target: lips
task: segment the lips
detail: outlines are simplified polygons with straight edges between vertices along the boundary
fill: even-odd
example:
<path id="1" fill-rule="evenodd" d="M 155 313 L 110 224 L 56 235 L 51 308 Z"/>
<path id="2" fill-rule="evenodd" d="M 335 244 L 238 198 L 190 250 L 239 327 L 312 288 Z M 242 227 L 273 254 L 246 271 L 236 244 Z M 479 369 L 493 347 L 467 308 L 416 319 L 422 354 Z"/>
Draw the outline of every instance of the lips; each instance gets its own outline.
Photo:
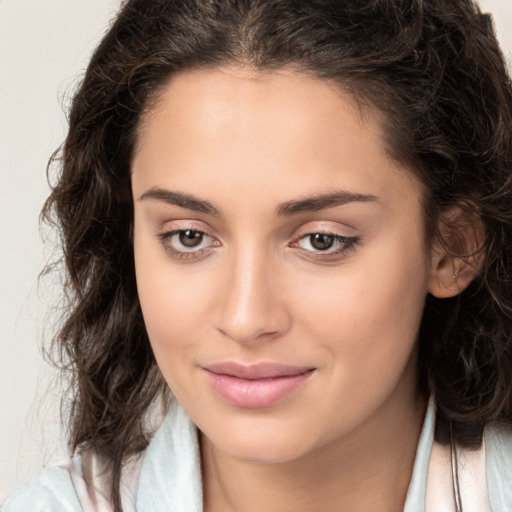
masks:
<path id="1" fill-rule="evenodd" d="M 223 362 L 203 367 L 209 382 L 215 392 L 225 401 L 231 405 L 238 407 L 252 409 L 269 407 L 279 402 L 299 389 L 309 378 L 314 373 L 314 368 L 300 367 L 271 363 L 265 363 L 254 365 L 244 365 L 232 362 Z"/>

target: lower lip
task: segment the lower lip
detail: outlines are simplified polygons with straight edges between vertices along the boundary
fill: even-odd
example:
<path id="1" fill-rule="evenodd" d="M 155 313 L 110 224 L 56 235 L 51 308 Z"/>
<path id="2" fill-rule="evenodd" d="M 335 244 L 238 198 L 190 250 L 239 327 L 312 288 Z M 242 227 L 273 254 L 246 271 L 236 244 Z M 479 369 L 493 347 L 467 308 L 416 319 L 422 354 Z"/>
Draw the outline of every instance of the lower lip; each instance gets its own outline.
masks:
<path id="1" fill-rule="evenodd" d="M 224 400 L 233 406 L 250 409 L 270 407 L 291 394 L 300 387 L 312 375 L 313 369 L 297 375 L 250 380 L 242 379 L 227 375 L 217 374 L 206 370 L 209 381 L 216 393 Z"/>

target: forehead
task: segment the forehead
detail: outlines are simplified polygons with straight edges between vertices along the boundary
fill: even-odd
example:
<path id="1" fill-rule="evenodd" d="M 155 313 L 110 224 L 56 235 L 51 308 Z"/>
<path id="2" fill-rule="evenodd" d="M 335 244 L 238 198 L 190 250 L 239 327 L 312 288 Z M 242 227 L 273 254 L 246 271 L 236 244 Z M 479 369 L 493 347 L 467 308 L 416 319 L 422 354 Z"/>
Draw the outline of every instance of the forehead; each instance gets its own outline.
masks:
<path id="1" fill-rule="evenodd" d="M 340 116 L 350 116 L 352 121 L 361 125 L 365 132 L 374 132 L 380 142 L 381 113 L 375 109 L 364 107 L 338 84 L 289 69 L 282 69 L 270 72 L 256 71 L 244 68 L 226 67 L 186 71 L 174 75 L 162 90 L 143 117 L 140 131 L 143 137 L 152 120 L 174 117 L 181 130 L 191 128 L 197 136 L 201 127 L 203 132 L 219 133 L 224 132 L 237 123 L 237 128 L 245 127 L 254 129 L 268 124 L 270 116 L 276 131 L 280 129 L 283 136 L 288 133 L 296 135 L 298 131 L 310 127 L 308 136 L 321 125 L 327 131 L 332 124 L 338 124 Z"/>
<path id="2" fill-rule="evenodd" d="M 332 188 L 377 195 L 384 189 L 396 189 L 398 184 L 417 190 L 420 186 L 411 174 L 388 156 L 382 135 L 381 113 L 366 107 L 363 113 L 359 103 L 339 86 L 290 69 L 263 73 L 240 68 L 226 67 L 213 69 L 189 71 L 174 75 L 143 119 L 132 168 L 134 187 L 166 186 L 168 181 L 175 188 L 185 190 L 192 181 L 200 192 L 208 193 L 222 180 L 229 184 L 230 193 L 264 190 L 277 201 L 285 201 L 308 192 L 323 193 Z M 373 190 L 360 190 L 368 186 Z"/>

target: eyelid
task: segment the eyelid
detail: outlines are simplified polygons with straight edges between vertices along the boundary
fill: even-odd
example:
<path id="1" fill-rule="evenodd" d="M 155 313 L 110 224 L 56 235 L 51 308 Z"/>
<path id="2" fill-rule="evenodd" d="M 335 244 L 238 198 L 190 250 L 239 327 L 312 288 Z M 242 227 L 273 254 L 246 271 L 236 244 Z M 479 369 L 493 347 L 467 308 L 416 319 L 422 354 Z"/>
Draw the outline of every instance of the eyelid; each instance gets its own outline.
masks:
<path id="1" fill-rule="evenodd" d="M 167 236 L 173 233 L 181 232 L 190 230 L 191 231 L 196 231 L 204 234 L 212 238 L 219 238 L 213 234 L 214 230 L 206 223 L 197 219 L 191 218 L 176 218 L 174 219 L 167 219 L 163 222 L 159 222 L 156 228 L 156 234 L 159 238 Z"/>
<path id="2" fill-rule="evenodd" d="M 341 229 L 341 227 L 338 223 L 336 228 L 316 223 L 309 223 L 301 227 L 291 243 L 290 242 L 289 247 L 293 248 L 300 252 L 301 256 L 321 262 L 326 262 L 335 261 L 344 257 L 348 251 L 354 250 L 361 241 L 361 235 L 349 234 L 345 232 L 350 230 Z M 318 234 L 326 235 L 334 238 L 334 248 L 329 248 L 324 250 L 318 249 L 308 249 L 300 246 L 300 242 Z"/>
<path id="3" fill-rule="evenodd" d="M 191 231 L 212 239 L 214 239 L 214 237 L 213 237 L 206 232 L 202 230 L 193 228 L 178 228 L 180 229 L 175 229 L 163 232 L 158 235 L 161 240 L 163 240 L 171 238 L 176 235 L 184 232 Z"/>
<path id="4" fill-rule="evenodd" d="M 342 242 L 351 242 L 356 241 L 360 239 L 360 237 L 350 236 L 338 234 L 333 232 L 321 231 L 314 231 L 303 234 L 294 240 L 293 244 L 297 244 L 301 240 L 307 239 L 309 237 L 319 234 L 328 236 L 333 237 L 335 241 Z M 322 251 L 322 250 L 318 249 L 319 250 L 311 252 L 322 252 L 326 253 L 330 251 L 326 250 Z"/>
<path id="5" fill-rule="evenodd" d="M 362 237 L 345 233 L 354 229 L 344 229 L 337 223 L 337 227 L 330 227 L 314 222 L 302 226 L 297 231 L 291 242 L 287 243 L 288 247 L 297 250 L 303 257 L 322 262 L 327 262 L 342 259 L 349 250 L 355 249 Z M 166 252 L 174 259 L 182 261 L 195 261 L 207 256 L 222 244 L 218 238 L 212 234 L 210 230 L 198 225 L 200 223 L 193 221 L 185 221 L 181 220 L 167 222 L 168 229 L 162 229 L 156 236 Z M 325 249 L 306 248 L 301 246 L 301 241 L 317 234 L 323 234 L 334 238 L 333 246 Z M 204 237 L 198 246 L 187 247 L 179 242 L 172 242 L 173 237 L 187 231 L 192 231 L 200 234 Z M 205 239 L 210 239 L 207 245 L 203 246 Z"/>
<path id="6" fill-rule="evenodd" d="M 157 237 L 166 252 L 173 258 L 182 261 L 189 261 L 198 259 L 212 252 L 217 247 L 221 245 L 218 239 L 207 231 L 191 224 L 184 224 L 171 229 L 163 230 L 157 233 Z M 190 247 L 189 250 L 183 247 L 183 250 L 173 247 L 172 242 L 173 237 L 187 231 L 192 231 L 200 234 L 212 240 L 209 245 L 205 247 Z"/>
<path id="7" fill-rule="evenodd" d="M 354 225 L 332 219 L 320 219 L 318 220 L 312 220 L 300 224 L 294 231 L 296 237 L 298 238 L 304 235 L 316 233 L 320 233 L 336 235 L 348 237 L 353 236 L 359 229 Z"/>
<path id="8" fill-rule="evenodd" d="M 345 226 L 338 223 L 327 223 L 311 222 L 301 226 L 295 232 L 293 236 L 295 240 L 301 239 L 314 234 L 321 234 L 344 238 L 352 238 L 355 234 L 354 228 Z"/>

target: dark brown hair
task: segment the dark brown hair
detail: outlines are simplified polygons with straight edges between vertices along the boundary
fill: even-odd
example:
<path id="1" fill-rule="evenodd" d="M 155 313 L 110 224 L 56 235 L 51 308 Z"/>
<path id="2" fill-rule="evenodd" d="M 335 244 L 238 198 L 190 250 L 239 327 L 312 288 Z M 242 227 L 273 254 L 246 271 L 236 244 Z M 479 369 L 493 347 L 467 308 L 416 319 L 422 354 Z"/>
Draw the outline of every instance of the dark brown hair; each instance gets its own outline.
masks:
<path id="1" fill-rule="evenodd" d="M 449 423 L 459 444 L 478 446 L 486 423 L 512 420 L 512 281 L 512 98 L 510 81 L 493 31 L 472 0 L 127 0 L 96 51 L 71 105 L 68 136 L 56 161 L 61 163 L 55 185 L 43 213 L 60 228 L 65 263 L 67 304 L 62 325 L 54 341 L 61 361 L 71 375 L 70 449 L 93 450 L 108 461 L 112 477 L 112 497 L 116 510 L 120 511 L 119 480 L 123 461 L 147 446 L 144 419 L 150 405 L 166 391 L 149 344 L 137 296 L 131 240 L 132 210 L 130 187 L 130 165 L 141 117 L 173 74 L 183 70 L 234 64 L 267 71 L 286 66 L 339 84 L 362 104 L 384 113 L 386 142 L 391 155 L 418 175 L 426 187 L 425 219 L 430 241 L 436 236 L 439 214 L 454 204 L 481 219 L 485 229 L 484 255 L 478 275 L 468 289 L 451 300 L 428 297 L 420 332 L 419 369 L 422 390 L 435 393 L 438 411 L 437 438 L 445 441 Z"/>

